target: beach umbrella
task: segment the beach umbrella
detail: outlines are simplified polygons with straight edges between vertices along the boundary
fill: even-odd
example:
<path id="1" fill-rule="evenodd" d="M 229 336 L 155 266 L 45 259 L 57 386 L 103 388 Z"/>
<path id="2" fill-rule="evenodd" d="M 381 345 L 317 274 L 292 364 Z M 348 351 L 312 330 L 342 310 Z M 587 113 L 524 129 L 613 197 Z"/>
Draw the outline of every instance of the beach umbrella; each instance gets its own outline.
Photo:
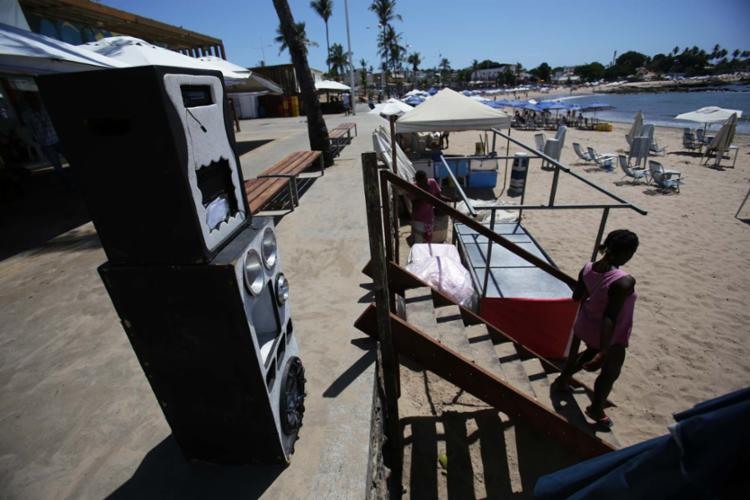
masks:
<path id="1" fill-rule="evenodd" d="M 432 96 L 433 95 L 435 95 L 438 91 L 439 90 L 434 87 L 430 87 L 427 91 L 428 94 Z"/>
<path id="2" fill-rule="evenodd" d="M 599 456 L 542 477 L 537 482 L 534 489 L 534 497 L 539 499 L 578 498 L 733 498 L 747 486 L 747 450 L 750 446 L 750 389 L 746 388 L 699 404 L 691 409 L 674 415 L 676 423 L 668 427 L 669 434 Z"/>
<path id="3" fill-rule="evenodd" d="M 23 29 L 5 24 L 0 24 L 0 72 L 5 73 L 29 75 L 39 75 L 53 73 L 82 71 L 118 67 L 126 67 L 127 65 L 111 58 L 94 53 L 76 46 Z"/>
<path id="4" fill-rule="evenodd" d="M 641 130 L 643 127 L 644 118 L 642 112 L 638 111 L 635 116 L 633 124 L 630 130 L 626 135 L 626 140 L 628 144 L 632 144 L 632 140 L 636 137 L 641 135 Z"/>
<path id="5" fill-rule="evenodd" d="M 385 103 L 376 104 L 369 114 L 384 114 L 388 116 L 396 114 L 398 116 L 413 109 L 413 106 L 394 98 L 389 98 Z M 383 113 L 384 108 L 387 112 Z"/>
<path id="6" fill-rule="evenodd" d="M 693 111 L 680 114 L 674 117 L 677 119 L 698 122 L 707 124 L 709 123 L 724 122 L 729 119 L 732 114 L 736 114 L 738 118 L 742 116 L 742 111 L 738 110 L 722 108 L 715 106 L 707 106 Z"/>
<path id="7" fill-rule="evenodd" d="M 707 148 L 706 155 L 711 151 L 716 151 L 716 161 L 715 165 L 718 167 L 724 152 L 728 150 L 735 136 L 736 130 L 737 114 L 733 113 L 719 131 Z"/>
<path id="8" fill-rule="evenodd" d="M 565 103 L 558 101 L 542 101 L 538 103 L 539 107 L 544 110 L 560 110 L 564 109 L 566 110 L 571 108 Z"/>

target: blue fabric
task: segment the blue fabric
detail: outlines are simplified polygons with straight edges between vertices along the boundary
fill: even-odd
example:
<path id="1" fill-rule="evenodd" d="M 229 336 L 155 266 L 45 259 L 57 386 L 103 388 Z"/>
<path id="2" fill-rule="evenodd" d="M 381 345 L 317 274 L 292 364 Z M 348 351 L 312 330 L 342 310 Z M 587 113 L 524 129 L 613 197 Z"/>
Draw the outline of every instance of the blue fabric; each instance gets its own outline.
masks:
<path id="1" fill-rule="evenodd" d="M 560 498 L 577 499 L 592 498 L 623 499 L 628 498 L 651 499 L 690 498 L 740 498 L 749 491 L 750 479 L 750 390 L 746 389 L 701 403 L 692 409 L 675 415 L 678 422 L 672 429 L 672 434 L 656 438 L 582 462 L 576 465 L 539 478 L 534 489 L 535 497 L 545 499 Z"/>

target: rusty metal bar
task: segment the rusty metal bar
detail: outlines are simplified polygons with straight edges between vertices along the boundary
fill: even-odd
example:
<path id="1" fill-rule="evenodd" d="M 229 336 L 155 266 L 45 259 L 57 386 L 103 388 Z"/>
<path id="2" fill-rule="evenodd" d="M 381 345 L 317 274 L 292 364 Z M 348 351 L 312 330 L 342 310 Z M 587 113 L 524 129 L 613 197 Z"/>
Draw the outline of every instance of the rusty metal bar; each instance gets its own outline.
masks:
<path id="1" fill-rule="evenodd" d="M 395 348 L 399 352 L 409 356 L 427 369 L 504 413 L 522 419 L 541 433 L 555 439 L 584 458 L 599 456 L 616 449 L 609 444 L 569 423 L 561 417 L 498 378 L 492 373 L 432 338 L 424 332 L 391 313 L 390 318 Z M 373 324 L 376 313 L 374 306 L 369 306 L 363 315 L 357 320 L 356 327 L 369 335 L 373 335 Z"/>
<path id="2" fill-rule="evenodd" d="M 489 229 L 482 224 L 456 210 L 441 200 L 414 186 L 388 171 L 382 170 L 380 175 L 396 186 L 418 198 L 428 202 L 434 207 L 438 207 L 446 214 L 494 242 L 567 284 L 572 290 L 578 281 L 552 265 L 502 237 Z"/>
<path id="3" fill-rule="evenodd" d="M 591 261 L 595 261 L 597 256 L 599 246 L 600 246 L 607 220 L 609 212 L 609 208 L 604 208 L 597 235 L 592 255 Z"/>

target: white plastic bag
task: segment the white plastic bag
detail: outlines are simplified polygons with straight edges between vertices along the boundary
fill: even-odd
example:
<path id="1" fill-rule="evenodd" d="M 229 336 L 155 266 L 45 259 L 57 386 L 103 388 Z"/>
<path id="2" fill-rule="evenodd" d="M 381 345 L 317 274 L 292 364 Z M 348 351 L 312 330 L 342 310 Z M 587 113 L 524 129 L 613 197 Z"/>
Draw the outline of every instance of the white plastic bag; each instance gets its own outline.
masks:
<path id="1" fill-rule="evenodd" d="M 440 291 L 451 297 L 455 301 L 466 308 L 472 308 L 475 303 L 475 293 L 469 272 L 461 263 L 449 258 L 438 256 L 429 256 L 429 257 L 411 262 L 406 268 L 410 272 Z"/>

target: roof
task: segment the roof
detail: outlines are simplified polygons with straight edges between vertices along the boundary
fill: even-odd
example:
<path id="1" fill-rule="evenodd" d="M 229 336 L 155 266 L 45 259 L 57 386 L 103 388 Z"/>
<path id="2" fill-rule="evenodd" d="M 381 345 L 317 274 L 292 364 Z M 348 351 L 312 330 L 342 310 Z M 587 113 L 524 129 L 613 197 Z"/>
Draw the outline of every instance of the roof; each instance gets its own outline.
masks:
<path id="1" fill-rule="evenodd" d="M 510 116 L 503 112 L 495 109 L 447 88 L 445 88 L 423 103 L 400 117 L 396 122 L 396 132 L 445 131 L 476 130 L 485 130 L 493 128 L 507 128 L 510 124 Z"/>
<path id="2" fill-rule="evenodd" d="M 178 49 L 222 45 L 222 40 L 175 26 L 86 0 L 18 0 L 25 14 L 32 14 L 45 18 L 52 18 L 79 24 L 97 27 L 115 33 L 126 34 L 147 40 L 153 43 L 162 43 L 173 49 Z"/>

